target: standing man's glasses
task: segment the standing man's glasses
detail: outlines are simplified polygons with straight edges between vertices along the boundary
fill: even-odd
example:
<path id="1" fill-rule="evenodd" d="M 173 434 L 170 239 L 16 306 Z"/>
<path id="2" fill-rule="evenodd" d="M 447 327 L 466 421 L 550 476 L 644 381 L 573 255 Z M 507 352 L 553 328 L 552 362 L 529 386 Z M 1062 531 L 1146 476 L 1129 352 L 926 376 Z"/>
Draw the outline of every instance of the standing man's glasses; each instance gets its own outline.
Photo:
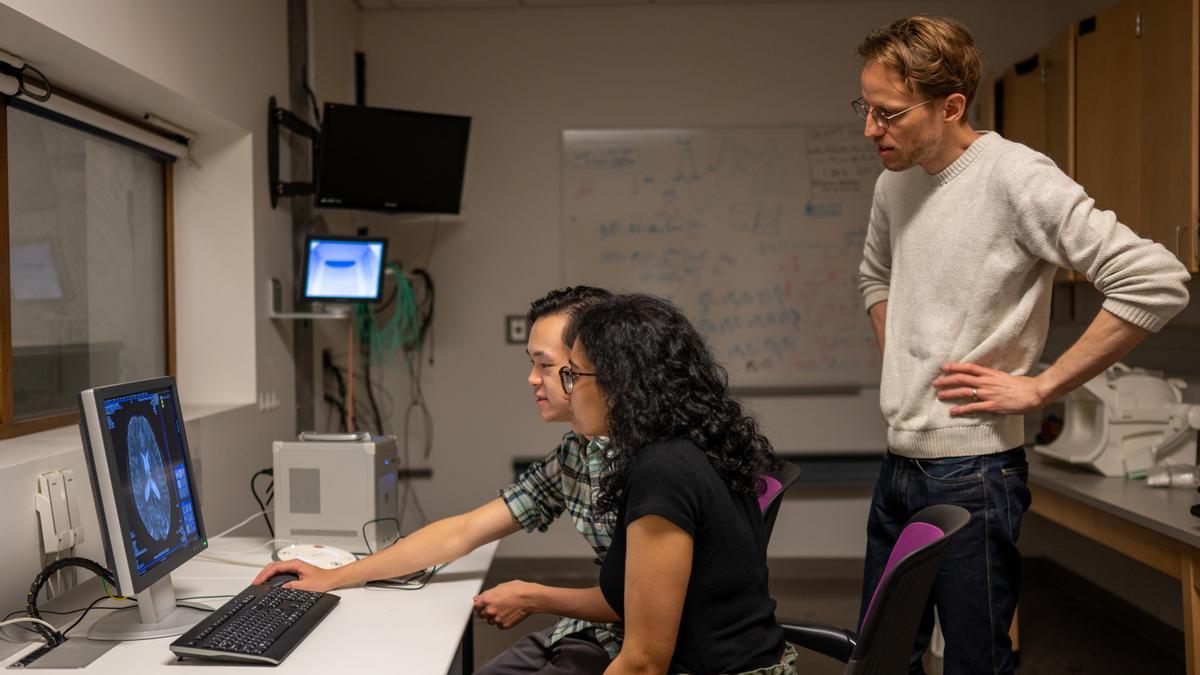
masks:
<path id="1" fill-rule="evenodd" d="M 595 373 L 582 373 L 572 371 L 569 366 L 562 366 L 559 371 L 560 380 L 565 394 L 571 394 L 578 378 L 586 376 L 595 376 Z"/>
<path id="2" fill-rule="evenodd" d="M 891 120 L 934 100 L 933 98 L 927 99 L 923 101 L 898 112 L 891 113 L 867 105 L 863 98 L 861 97 L 851 102 L 853 108 L 860 119 L 865 122 L 868 118 L 868 116 L 872 117 L 876 125 L 882 129 L 887 130 Z"/>

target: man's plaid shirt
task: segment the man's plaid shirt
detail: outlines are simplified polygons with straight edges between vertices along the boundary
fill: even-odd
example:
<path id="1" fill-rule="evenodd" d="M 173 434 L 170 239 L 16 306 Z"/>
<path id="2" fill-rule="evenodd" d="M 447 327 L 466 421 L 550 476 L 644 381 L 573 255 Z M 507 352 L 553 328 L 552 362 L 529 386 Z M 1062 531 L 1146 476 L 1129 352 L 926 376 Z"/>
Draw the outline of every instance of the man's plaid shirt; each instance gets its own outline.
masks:
<path id="1" fill-rule="evenodd" d="M 591 546 L 599 560 L 603 561 L 611 543 L 611 537 L 617 526 L 615 513 L 598 516 L 594 513 L 593 496 L 599 493 L 599 482 L 607 464 L 608 439 L 601 437 L 592 438 L 590 442 L 573 432 L 567 432 L 559 445 L 542 460 L 531 465 L 516 482 L 501 491 L 501 495 L 519 526 L 527 532 L 547 530 L 552 522 L 565 511 L 569 512 L 575 527 Z M 596 638 L 613 659 L 619 653 L 622 637 L 618 626 L 611 624 L 599 624 L 563 617 L 558 622 L 545 646 L 550 647 L 565 636 L 593 627 Z"/>

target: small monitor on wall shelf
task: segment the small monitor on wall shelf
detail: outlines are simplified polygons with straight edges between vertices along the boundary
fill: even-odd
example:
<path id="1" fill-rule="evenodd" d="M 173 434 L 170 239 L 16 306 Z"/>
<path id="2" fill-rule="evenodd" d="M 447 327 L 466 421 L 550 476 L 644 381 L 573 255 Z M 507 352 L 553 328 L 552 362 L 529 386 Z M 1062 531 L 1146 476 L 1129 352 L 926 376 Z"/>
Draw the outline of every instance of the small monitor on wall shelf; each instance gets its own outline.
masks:
<path id="1" fill-rule="evenodd" d="M 380 298 L 386 259 L 386 239 L 359 237 L 345 237 L 329 235 L 308 235 L 305 244 L 303 298 L 315 302 L 377 302 Z"/>
<path id="2" fill-rule="evenodd" d="M 339 208 L 404 213 L 434 213 L 457 214 L 460 210 L 471 117 L 329 103 L 325 103 L 318 154 L 316 205 L 321 208 Z"/>

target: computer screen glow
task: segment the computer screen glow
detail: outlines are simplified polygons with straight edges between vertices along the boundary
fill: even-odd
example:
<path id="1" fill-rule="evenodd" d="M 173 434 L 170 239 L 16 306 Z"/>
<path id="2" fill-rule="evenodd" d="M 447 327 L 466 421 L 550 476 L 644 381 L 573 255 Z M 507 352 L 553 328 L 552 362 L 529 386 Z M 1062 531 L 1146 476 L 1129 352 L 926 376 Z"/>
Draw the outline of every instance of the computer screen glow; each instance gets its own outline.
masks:
<path id="1" fill-rule="evenodd" d="M 384 242 L 377 240 L 352 240 L 311 238 L 308 242 L 305 287 L 304 297 L 311 300 L 324 300 L 372 301 L 379 299 L 384 259 Z"/>
<path id="2" fill-rule="evenodd" d="M 106 422 L 116 455 L 115 485 L 117 498 L 122 501 L 129 516 L 127 536 L 132 550 L 137 574 L 141 576 L 177 551 L 188 548 L 200 540 L 190 479 L 184 453 L 182 422 L 176 415 L 177 408 L 172 400 L 172 389 L 168 387 L 160 390 L 138 392 L 105 399 L 103 403 Z"/>

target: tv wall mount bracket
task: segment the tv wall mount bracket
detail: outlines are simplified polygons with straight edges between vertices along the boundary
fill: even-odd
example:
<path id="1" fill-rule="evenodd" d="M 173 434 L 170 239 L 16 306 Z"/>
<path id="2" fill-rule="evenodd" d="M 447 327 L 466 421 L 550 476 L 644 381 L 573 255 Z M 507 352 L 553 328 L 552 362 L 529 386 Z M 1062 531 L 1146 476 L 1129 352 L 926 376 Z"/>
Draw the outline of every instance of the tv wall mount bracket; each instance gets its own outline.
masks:
<path id="1" fill-rule="evenodd" d="M 280 180 L 279 169 L 279 138 L 281 128 L 311 140 L 312 148 L 312 158 L 311 167 L 316 171 L 319 136 L 319 131 L 289 110 L 278 106 L 273 95 L 269 98 L 268 141 L 268 167 L 269 191 L 272 208 L 276 208 L 280 197 L 311 195 L 315 193 L 315 186 L 313 182 L 285 182 Z"/>

